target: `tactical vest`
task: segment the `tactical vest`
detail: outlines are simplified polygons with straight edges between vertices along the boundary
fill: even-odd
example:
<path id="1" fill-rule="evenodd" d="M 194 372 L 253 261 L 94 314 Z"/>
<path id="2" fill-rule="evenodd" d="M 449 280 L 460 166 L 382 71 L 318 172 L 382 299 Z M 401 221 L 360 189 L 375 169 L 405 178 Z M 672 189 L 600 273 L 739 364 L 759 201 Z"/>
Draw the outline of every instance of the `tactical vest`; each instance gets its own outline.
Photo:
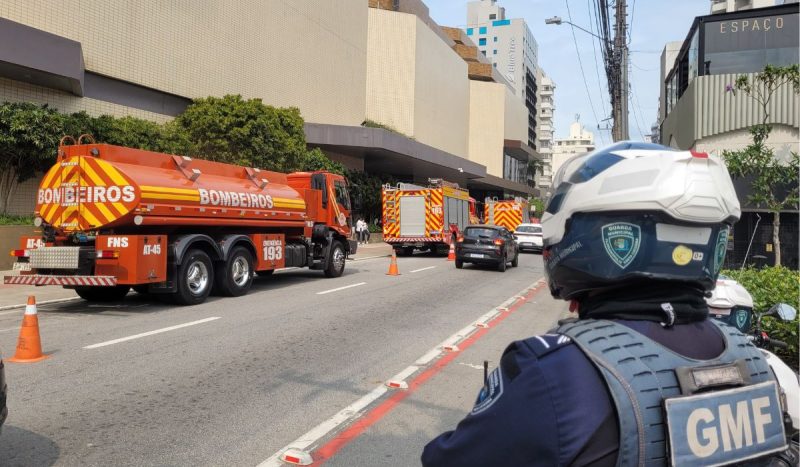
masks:
<path id="1" fill-rule="evenodd" d="M 736 328 L 714 320 L 725 340 L 725 352 L 714 360 L 702 361 L 681 356 L 638 332 L 621 324 L 604 320 L 580 320 L 559 326 L 557 332 L 569 336 L 599 370 L 605 380 L 615 404 L 620 427 L 617 466 L 698 465 L 726 463 L 731 460 L 725 456 L 739 455 L 738 462 L 786 450 L 780 397 L 770 369 L 761 352 Z M 776 421 L 775 403 L 780 411 Z M 780 434 L 776 433 L 775 423 L 779 424 Z M 757 400 L 756 408 L 748 406 Z"/>

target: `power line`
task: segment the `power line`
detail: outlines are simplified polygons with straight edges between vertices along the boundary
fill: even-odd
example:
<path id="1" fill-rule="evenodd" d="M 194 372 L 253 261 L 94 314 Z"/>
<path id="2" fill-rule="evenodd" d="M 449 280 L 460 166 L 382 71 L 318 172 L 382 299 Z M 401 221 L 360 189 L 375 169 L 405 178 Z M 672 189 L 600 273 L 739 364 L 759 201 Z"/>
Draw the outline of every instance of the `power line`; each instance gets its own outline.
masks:
<path id="1" fill-rule="evenodd" d="M 595 69 L 599 91 L 601 96 L 605 93 L 602 88 L 602 82 L 600 78 L 599 71 L 600 65 L 598 61 L 597 50 L 594 39 L 592 41 L 592 45 L 595 64 Z M 593 31 L 592 20 L 593 11 L 592 4 L 591 0 L 587 0 L 587 7 L 588 13 L 590 17 L 589 27 L 590 31 Z M 601 108 L 602 108 L 604 117 L 608 117 L 608 111 L 606 110 L 605 101 L 601 99 Z M 594 14 L 595 19 L 596 18 L 597 14 Z"/>
<path id="2" fill-rule="evenodd" d="M 572 26 L 572 19 L 570 10 L 569 5 L 569 0 L 565 0 L 566 5 L 574 44 L 582 76 L 590 106 L 593 116 L 599 127 L 600 120 L 597 118 L 587 80 L 585 76 L 584 68 L 582 63 L 580 51 L 578 47 L 574 26 Z"/>

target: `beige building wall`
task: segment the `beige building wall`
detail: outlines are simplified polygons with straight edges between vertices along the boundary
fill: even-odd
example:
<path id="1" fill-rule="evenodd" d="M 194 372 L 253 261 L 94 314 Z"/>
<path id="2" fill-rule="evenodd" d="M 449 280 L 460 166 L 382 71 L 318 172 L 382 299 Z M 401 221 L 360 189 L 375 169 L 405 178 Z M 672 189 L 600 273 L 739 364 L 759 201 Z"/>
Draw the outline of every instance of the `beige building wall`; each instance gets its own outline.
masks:
<path id="1" fill-rule="evenodd" d="M 506 108 L 505 104 L 507 88 L 504 84 L 480 81 L 470 81 L 469 116 L 469 148 L 468 159 L 486 166 L 488 174 L 503 178 L 503 152 L 505 128 L 506 128 L 505 117 Z M 526 118 L 525 135 L 523 141 L 527 141 L 527 120 Z"/>
<path id="2" fill-rule="evenodd" d="M 442 39 L 417 17 L 409 14 L 369 8 L 368 19 L 367 71 L 366 88 L 366 118 L 388 126 L 420 142 L 461 157 L 466 157 L 468 150 L 467 130 L 469 123 L 469 81 L 467 77 L 467 65 Z"/>
<path id="3" fill-rule="evenodd" d="M 82 44 L 86 70 L 189 98 L 239 93 L 248 98 L 261 98 L 271 106 L 298 106 L 307 122 L 358 125 L 364 120 L 366 79 L 367 2 L 362 0 L 223 0 L 213 1 L 175 0 L 107 1 L 103 0 L 2 0 L 0 4 L 1 17 L 77 41 Z"/>
<path id="4" fill-rule="evenodd" d="M 520 100 L 509 87 L 505 86 L 504 115 L 504 139 L 517 140 L 527 144 L 528 140 L 528 110 L 523 101 Z"/>

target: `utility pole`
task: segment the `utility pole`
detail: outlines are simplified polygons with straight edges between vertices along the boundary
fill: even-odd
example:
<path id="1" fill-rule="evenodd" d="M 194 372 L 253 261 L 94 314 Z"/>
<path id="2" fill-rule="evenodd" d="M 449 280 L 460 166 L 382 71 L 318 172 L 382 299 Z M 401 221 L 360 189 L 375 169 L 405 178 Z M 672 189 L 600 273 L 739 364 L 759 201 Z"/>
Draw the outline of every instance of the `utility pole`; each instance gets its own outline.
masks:
<path id="1" fill-rule="evenodd" d="M 627 32 L 626 15 L 626 0 L 616 0 L 616 12 L 615 31 L 612 69 L 616 75 L 612 92 L 612 103 L 613 121 L 612 136 L 615 141 L 625 140 L 629 139 L 628 122 L 628 94 L 629 90 L 628 77 L 628 50 L 626 36 Z"/>

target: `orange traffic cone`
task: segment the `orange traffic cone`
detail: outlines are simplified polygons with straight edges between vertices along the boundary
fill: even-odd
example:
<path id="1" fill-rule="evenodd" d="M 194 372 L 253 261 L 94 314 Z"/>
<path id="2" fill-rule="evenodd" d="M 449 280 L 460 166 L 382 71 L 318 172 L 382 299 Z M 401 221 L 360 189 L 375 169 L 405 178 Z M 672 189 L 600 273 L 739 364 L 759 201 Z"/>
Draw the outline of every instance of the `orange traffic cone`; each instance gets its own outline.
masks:
<path id="1" fill-rule="evenodd" d="M 30 363 L 39 361 L 50 357 L 42 353 L 36 305 L 34 296 L 29 296 L 25 310 L 15 355 L 6 361 L 20 363 Z"/>
<path id="2" fill-rule="evenodd" d="M 393 250 L 387 275 L 394 276 L 400 275 L 398 268 L 396 254 L 397 253 Z"/>
<path id="3" fill-rule="evenodd" d="M 455 261 L 455 250 L 454 243 L 451 243 L 450 245 L 449 252 L 447 257 L 447 261 Z"/>

